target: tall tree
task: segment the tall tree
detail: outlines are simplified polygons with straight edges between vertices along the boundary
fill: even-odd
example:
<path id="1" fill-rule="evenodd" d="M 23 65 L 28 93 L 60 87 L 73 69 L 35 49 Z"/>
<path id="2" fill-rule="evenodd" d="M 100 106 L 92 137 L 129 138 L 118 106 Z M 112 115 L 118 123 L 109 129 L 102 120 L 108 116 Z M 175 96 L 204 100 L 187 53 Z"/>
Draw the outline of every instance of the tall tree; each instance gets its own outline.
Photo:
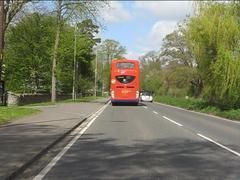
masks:
<path id="1" fill-rule="evenodd" d="M 52 102 L 55 102 L 56 98 L 56 71 L 57 53 L 59 46 L 59 41 L 61 30 L 61 26 L 63 22 L 68 21 L 75 21 L 85 19 L 91 19 L 96 20 L 100 10 L 105 2 L 97 1 L 69 1 L 57 0 L 55 8 L 57 24 L 56 29 L 56 35 L 54 47 L 53 51 L 52 70 L 52 85 L 51 98 Z"/>
<path id="2" fill-rule="evenodd" d="M 186 32 L 188 25 L 188 20 L 184 20 L 183 22 L 179 23 L 177 28 L 171 33 L 166 35 L 163 40 L 163 44 L 161 48 L 161 55 L 160 53 L 162 64 L 167 67 L 164 72 L 166 72 L 165 81 L 166 90 L 168 90 L 172 87 L 173 88 L 183 88 L 183 83 L 185 83 L 185 90 L 189 88 L 189 94 L 196 97 L 200 95 L 203 87 L 202 80 L 201 76 L 199 74 L 196 70 L 196 61 L 193 53 L 187 38 L 187 32 Z"/>
<path id="3" fill-rule="evenodd" d="M 25 4 L 29 2 L 29 0 L 23 0 L 19 1 L 11 0 L 1 0 L 0 3 L 0 81 L 2 78 L 3 58 L 4 42 L 5 34 L 6 30 L 11 22 L 12 22 L 15 16 L 21 11 Z"/>
<path id="4" fill-rule="evenodd" d="M 102 74 L 103 80 L 103 85 L 107 91 L 110 87 L 110 64 L 112 59 L 119 59 L 124 58 L 124 56 L 126 53 L 126 48 L 123 46 L 117 41 L 110 39 L 105 39 L 99 47 L 98 54 L 99 54 L 99 58 L 103 63 L 103 76 Z"/>
<path id="5" fill-rule="evenodd" d="M 240 35 L 239 20 L 240 16 L 239 9 L 239 3 L 233 2 L 226 3 L 212 2 L 205 3 L 197 3 L 198 10 L 196 16 L 191 18 L 188 27 L 188 33 L 189 40 L 192 44 L 192 49 L 196 58 L 197 68 L 204 80 L 204 97 L 211 102 L 219 104 L 225 107 L 240 107 L 240 57 Z"/>
<path id="6" fill-rule="evenodd" d="M 92 22 L 93 21 L 88 19 L 81 22 L 77 24 L 78 28 L 76 34 L 76 53 L 75 57 L 76 63 L 76 92 L 84 94 L 87 90 L 92 88 L 93 78 L 93 65 L 92 61 L 94 60 L 95 56 L 93 52 L 93 46 L 98 42 L 98 38 L 95 37 L 99 27 Z M 73 75 L 72 70 L 73 72 L 74 63 L 73 59 L 74 55 L 73 53 L 74 49 L 74 43 L 73 45 L 74 39 L 73 35 L 75 28 L 67 26 L 64 26 L 62 29 L 63 32 L 60 37 L 60 43 L 58 53 L 59 53 L 57 69 L 58 87 L 58 92 L 62 92 L 67 93 L 71 92 L 72 86 L 74 82 L 72 81 Z"/>
<path id="7" fill-rule="evenodd" d="M 140 57 L 139 58 L 141 62 L 141 90 L 144 91 L 151 91 L 157 94 L 159 94 L 161 88 L 163 83 L 162 72 L 161 62 L 160 59 L 159 52 L 153 51 L 149 51 L 144 55 Z"/>
<path id="8" fill-rule="evenodd" d="M 53 45 L 55 34 L 54 27 L 55 29 L 55 21 L 54 17 L 41 15 L 37 13 L 32 13 L 34 14 L 29 14 L 24 17 L 16 24 L 14 26 L 10 26 L 6 34 L 5 65 L 6 63 L 6 75 L 5 79 L 7 82 L 6 86 L 8 90 L 22 92 L 35 93 L 40 92 L 49 92 L 51 86 L 50 85 L 51 72 L 49 71 L 51 68 L 51 46 Z"/>
<path id="9" fill-rule="evenodd" d="M 163 40 L 163 44 L 161 48 L 161 58 L 164 64 L 168 64 L 170 61 L 174 61 L 178 63 L 178 64 L 182 64 L 189 67 L 193 67 L 195 63 L 195 59 L 191 51 L 188 46 L 189 46 L 186 37 L 186 21 L 187 23 L 186 19 L 184 22 L 178 25 L 178 28 L 171 33 L 166 35 L 164 39 Z"/>
<path id="10" fill-rule="evenodd" d="M 124 46 L 120 45 L 121 44 L 117 41 L 111 39 L 107 39 L 103 41 L 100 47 L 100 50 L 99 50 L 101 54 L 105 56 L 106 62 L 107 60 L 110 65 L 110 61 L 115 58 L 117 59 L 120 58 L 124 58 L 124 56 L 126 53 L 126 48 Z"/>

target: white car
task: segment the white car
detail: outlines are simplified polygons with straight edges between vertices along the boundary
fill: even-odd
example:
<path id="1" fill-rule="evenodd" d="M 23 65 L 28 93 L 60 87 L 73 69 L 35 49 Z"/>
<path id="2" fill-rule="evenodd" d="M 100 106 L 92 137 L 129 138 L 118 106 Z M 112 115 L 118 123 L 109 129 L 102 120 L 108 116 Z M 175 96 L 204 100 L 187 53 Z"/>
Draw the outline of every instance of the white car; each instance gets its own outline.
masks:
<path id="1" fill-rule="evenodd" d="M 142 92 L 140 95 L 140 100 L 142 101 L 153 102 L 153 98 L 151 93 L 149 92 Z"/>

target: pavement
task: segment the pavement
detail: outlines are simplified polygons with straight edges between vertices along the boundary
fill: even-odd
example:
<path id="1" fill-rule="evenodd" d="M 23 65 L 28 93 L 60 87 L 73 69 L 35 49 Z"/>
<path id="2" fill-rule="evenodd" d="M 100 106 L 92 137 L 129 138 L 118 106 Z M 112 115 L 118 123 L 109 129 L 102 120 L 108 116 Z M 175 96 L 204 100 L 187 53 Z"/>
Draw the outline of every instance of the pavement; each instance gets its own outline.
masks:
<path id="1" fill-rule="evenodd" d="M 100 99 L 92 102 L 86 103 L 75 103 L 59 104 L 55 106 L 48 106 L 36 107 L 43 111 L 40 114 L 33 116 L 22 118 L 8 124 L 0 126 L 0 179 L 10 179 L 22 170 L 28 165 L 35 159 L 36 159 L 55 143 L 69 133 L 73 128 L 78 126 L 82 121 L 95 112 L 104 105 L 107 101 L 107 99 Z"/>
<path id="2" fill-rule="evenodd" d="M 35 178 L 40 177 L 47 180 L 65 180 L 69 179 L 73 180 L 77 179 L 90 180 L 112 180 L 116 179 L 131 180 L 145 180 L 149 179 L 164 180 L 221 180 L 240 180 L 240 123 L 216 118 L 186 111 L 167 106 L 154 103 L 143 103 L 138 106 L 114 106 L 108 105 L 105 110 L 90 121 L 77 135 L 71 145 L 65 147 L 58 157 L 56 161 L 47 165 L 44 170 L 36 174 Z M 42 176 L 41 172 L 45 172 L 44 176 Z"/>

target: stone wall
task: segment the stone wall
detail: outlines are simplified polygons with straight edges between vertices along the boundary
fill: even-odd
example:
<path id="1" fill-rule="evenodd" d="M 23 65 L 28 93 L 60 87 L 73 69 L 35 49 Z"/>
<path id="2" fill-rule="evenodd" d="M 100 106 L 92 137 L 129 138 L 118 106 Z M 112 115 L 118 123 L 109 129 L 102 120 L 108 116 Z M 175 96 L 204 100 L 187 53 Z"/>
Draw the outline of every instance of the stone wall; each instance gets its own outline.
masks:
<path id="1" fill-rule="evenodd" d="M 47 102 L 51 101 L 51 95 L 49 94 L 17 94 L 10 92 L 8 92 L 7 95 L 7 104 L 8 106 L 23 105 L 31 104 L 36 103 Z M 66 95 L 57 95 L 57 100 L 62 100 L 71 99 L 72 96 L 70 95 L 64 94 Z"/>

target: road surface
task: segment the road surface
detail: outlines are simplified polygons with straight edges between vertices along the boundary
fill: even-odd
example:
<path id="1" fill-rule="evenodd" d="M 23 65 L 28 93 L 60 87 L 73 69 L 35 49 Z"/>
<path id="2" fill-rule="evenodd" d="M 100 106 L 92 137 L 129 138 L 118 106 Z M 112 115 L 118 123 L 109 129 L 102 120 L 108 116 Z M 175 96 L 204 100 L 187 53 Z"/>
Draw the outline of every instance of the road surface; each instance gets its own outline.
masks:
<path id="1" fill-rule="evenodd" d="M 240 180 L 240 123 L 219 119 L 166 106 L 155 103 L 144 103 L 138 106 L 114 106 L 108 105 L 85 124 L 79 132 L 74 141 L 62 150 L 35 178 L 55 180 L 64 179 L 79 179 L 88 180 L 103 179 L 101 180 L 114 179 L 155 179 L 180 180 L 197 179 L 202 180 L 207 179 L 216 180 L 220 179 L 225 180 Z"/>

